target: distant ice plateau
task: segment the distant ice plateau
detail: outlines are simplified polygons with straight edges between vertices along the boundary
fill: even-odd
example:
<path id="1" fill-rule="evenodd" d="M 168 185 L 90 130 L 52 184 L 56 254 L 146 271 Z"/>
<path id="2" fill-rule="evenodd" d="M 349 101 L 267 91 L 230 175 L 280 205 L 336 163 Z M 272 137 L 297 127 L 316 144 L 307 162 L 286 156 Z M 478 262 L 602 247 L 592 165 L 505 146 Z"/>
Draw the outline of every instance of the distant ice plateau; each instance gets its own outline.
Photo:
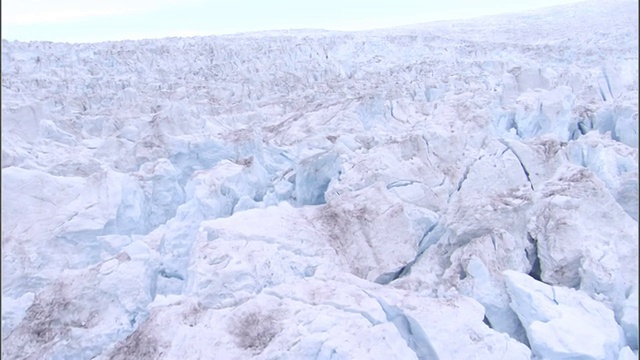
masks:
<path id="1" fill-rule="evenodd" d="M 517 14 L 365 32 L 286 32 L 80 44 L 2 41 L 2 359 L 633 359 L 638 358 L 638 2 L 599 0 Z"/>

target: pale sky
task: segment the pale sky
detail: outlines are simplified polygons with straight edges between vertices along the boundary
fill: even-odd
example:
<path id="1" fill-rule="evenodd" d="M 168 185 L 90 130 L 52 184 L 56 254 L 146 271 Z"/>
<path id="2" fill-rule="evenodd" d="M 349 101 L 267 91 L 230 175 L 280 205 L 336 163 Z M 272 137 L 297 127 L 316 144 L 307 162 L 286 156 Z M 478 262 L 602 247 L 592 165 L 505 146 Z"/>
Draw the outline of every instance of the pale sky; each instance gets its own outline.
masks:
<path id="1" fill-rule="evenodd" d="M 228 1 L 206 0 L 57 0 L 2 0 L 2 39 L 27 41 L 92 42 L 179 36 L 212 35 L 268 30 L 299 29 L 360 30 L 376 29 L 444 20 L 461 19 L 496 14 L 522 11 L 563 4 L 579 2 L 580 0 L 390 0 L 243 0 Z"/>

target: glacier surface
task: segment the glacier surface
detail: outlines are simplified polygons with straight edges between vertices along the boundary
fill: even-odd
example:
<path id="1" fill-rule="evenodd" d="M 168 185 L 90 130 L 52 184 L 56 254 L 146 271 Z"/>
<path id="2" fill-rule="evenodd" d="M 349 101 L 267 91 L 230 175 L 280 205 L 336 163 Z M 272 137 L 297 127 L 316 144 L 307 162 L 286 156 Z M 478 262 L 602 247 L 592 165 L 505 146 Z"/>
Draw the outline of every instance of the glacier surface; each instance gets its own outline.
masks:
<path id="1" fill-rule="evenodd" d="M 363 32 L 283 31 L 221 36 L 79 44 L 2 41 L 2 357 L 8 359 L 629 359 L 638 357 L 638 2 L 612 0 L 588 2 L 508 15 Z"/>

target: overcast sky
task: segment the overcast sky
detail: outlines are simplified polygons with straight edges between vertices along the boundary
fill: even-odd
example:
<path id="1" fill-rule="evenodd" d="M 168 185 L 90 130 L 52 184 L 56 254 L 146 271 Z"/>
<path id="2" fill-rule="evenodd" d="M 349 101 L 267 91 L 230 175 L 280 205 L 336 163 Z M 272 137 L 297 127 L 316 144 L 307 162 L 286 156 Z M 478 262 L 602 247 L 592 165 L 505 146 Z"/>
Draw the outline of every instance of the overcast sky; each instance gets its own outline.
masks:
<path id="1" fill-rule="evenodd" d="M 265 30 L 294 29 L 360 30 L 383 28 L 435 21 L 468 18 L 501 13 L 515 12 L 581 1 L 577 0 L 417 0 L 246 0 L 225 1 L 205 0 L 57 0 L 2 0 L 2 39 L 29 41 L 93 42 L 128 39 L 156 38 L 174 36 L 212 35 Z"/>

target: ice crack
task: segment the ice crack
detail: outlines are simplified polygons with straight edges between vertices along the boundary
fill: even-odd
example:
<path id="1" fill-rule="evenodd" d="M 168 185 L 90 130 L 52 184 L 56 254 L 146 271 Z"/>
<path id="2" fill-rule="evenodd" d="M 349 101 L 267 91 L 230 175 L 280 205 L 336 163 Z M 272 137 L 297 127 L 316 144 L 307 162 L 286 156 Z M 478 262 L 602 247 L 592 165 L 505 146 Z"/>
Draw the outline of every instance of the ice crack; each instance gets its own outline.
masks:
<path id="1" fill-rule="evenodd" d="M 438 223 L 431 226 L 427 229 L 419 242 L 418 249 L 415 257 L 405 265 L 399 268 L 398 270 L 382 274 L 375 279 L 374 282 L 382 285 L 386 285 L 397 279 L 409 274 L 412 267 L 418 260 L 426 250 L 434 244 L 437 243 L 444 233 L 444 227 L 437 228 Z"/>
<path id="2" fill-rule="evenodd" d="M 516 152 L 511 145 L 510 145 L 503 139 L 499 139 L 500 142 L 505 146 L 512 152 L 519 162 L 522 168 L 528 182 L 529 182 L 531 189 L 535 191 L 533 184 L 530 178 L 530 174 L 522 161 L 520 157 Z"/>
<path id="3" fill-rule="evenodd" d="M 359 315 L 366 319 L 369 323 L 373 326 L 380 324 L 380 321 L 376 320 L 372 315 L 363 310 L 354 309 L 344 305 L 341 305 L 335 302 L 331 301 L 325 301 L 316 303 L 312 303 L 307 300 L 297 296 L 285 295 L 281 294 L 274 290 L 270 289 L 265 289 L 262 293 L 266 295 L 273 296 L 281 300 L 287 299 L 305 304 L 310 305 L 316 306 L 321 305 L 329 306 L 343 312 L 351 313 Z"/>
<path id="4" fill-rule="evenodd" d="M 420 181 L 412 180 L 399 180 L 386 185 L 386 188 L 389 190 L 396 187 L 402 187 L 409 186 L 416 183 L 420 183 Z"/>
<path id="5" fill-rule="evenodd" d="M 374 297 L 375 300 L 379 303 L 386 315 L 387 320 L 393 323 L 398 330 L 402 338 L 406 341 L 408 346 L 414 351 L 419 360 L 434 359 L 438 360 L 438 356 L 430 342 L 426 334 L 418 322 L 408 315 L 406 315 L 402 309 L 396 306 L 390 305 L 378 298 Z"/>

